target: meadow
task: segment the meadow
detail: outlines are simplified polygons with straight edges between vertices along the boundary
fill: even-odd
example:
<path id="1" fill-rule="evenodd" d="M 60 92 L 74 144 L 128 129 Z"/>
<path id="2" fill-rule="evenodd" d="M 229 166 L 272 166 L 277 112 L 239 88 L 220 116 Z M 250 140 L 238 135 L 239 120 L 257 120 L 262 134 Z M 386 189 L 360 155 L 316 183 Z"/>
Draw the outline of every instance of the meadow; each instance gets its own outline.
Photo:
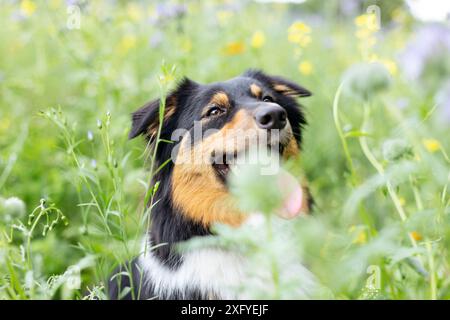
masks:
<path id="1" fill-rule="evenodd" d="M 165 1 L 160 3 L 141 1 L 0 1 L 0 14 L 0 299 L 105 299 L 105 279 L 119 263 L 138 255 L 148 215 L 144 200 L 154 191 L 147 187 L 154 171 L 143 139 L 128 140 L 131 112 L 153 99 L 166 94 L 184 75 L 201 83 L 224 80 L 238 75 L 251 67 L 291 79 L 314 93 L 312 97 L 300 99 L 308 119 L 301 156 L 287 165 L 291 171 L 308 180 L 315 203 L 313 214 L 290 222 L 288 236 L 278 237 L 270 226 L 258 233 L 217 225 L 221 245 L 242 249 L 257 263 L 272 271 L 255 277 L 271 285 L 267 287 L 247 286 L 251 298 L 403 299 L 450 299 L 450 154 L 450 27 L 444 23 L 424 23 L 415 19 L 402 1 L 376 1 L 377 13 L 366 12 L 371 1 L 353 1 L 350 9 L 338 1 L 307 1 L 298 5 L 247 1 Z M 294 296 L 296 284 L 282 271 L 288 255 L 302 262 L 320 285 L 308 296 Z M 251 203 L 260 211 L 270 211 L 256 200 L 269 196 L 272 188 L 257 187 L 260 181 L 244 175 L 239 194 L 241 203 Z"/>

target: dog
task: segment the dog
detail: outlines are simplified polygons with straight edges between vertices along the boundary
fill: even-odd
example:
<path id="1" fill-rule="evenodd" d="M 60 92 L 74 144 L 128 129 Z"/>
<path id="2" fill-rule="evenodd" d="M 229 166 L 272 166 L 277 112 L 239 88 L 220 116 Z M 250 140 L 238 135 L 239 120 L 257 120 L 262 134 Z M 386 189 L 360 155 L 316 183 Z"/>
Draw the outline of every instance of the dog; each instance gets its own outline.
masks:
<path id="1" fill-rule="evenodd" d="M 151 222 L 140 256 L 116 269 L 108 282 L 108 294 L 111 299 L 227 299 L 236 298 L 227 288 L 227 284 L 240 284 L 244 281 L 240 267 L 243 257 L 228 251 L 211 249 L 199 250 L 183 254 L 176 249 L 177 245 L 194 237 L 212 236 L 211 226 L 218 223 L 236 227 L 242 225 L 249 217 L 237 208 L 228 189 L 227 183 L 231 168 L 227 158 L 230 153 L 233 160 L 240 151 L 249 148 L 249 143 L 240 139 L 243 132 L 252 131 L 258 135 L 275 129 L 280 133 L 275 143 L 266 144 L 271 148 L 275 148 L 282 160 L 297 156 L 301 150 L 302 134 L 306 121 L 302 106 L 296 102 L 298 98 L 311 96 L 311 92 L 299 85 L 282 77 L 269 75 L 259 70 L 248 70 L 241 75 L 227 81 L 201 85 L 185 77 L 165 99 L 164 114 L 160 115 L 160 99 L 150 102 L 132 114 L 132 124 L 129 139 L 144 135 L 150 145 L 158 139 L 165 141 L 174 139 L 174 133 L 178 131 L 179 143 L 159 143 L 156 151 L 155 168 L 165 164 L 155 173 L 152 184 L 159 180 L 159 185 L 155 194 L 150 216 Z M 308 191 L 304 193 L 302 205 L 296 211 L 308 212 L 311 203 Z M 201 125 L 202 138 L 186 138 L 192 135 L 196 123 Z M 189 159 L 195 152 L 200 153 L 201 162 L 179 160 Z"/>

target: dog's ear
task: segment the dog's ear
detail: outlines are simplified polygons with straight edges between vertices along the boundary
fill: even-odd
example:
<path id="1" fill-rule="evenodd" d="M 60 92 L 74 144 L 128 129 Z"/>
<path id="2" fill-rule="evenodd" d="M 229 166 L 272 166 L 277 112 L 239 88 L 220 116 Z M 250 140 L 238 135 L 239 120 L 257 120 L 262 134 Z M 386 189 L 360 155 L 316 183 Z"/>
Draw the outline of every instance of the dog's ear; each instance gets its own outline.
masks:
<path id="1" fill-rule="evenodd" d="M 299 85 L 291 81 L 279 76 L 268 75 L 258 70 L 249 70 L 244 73 L 245 77 L 246 76 L 254 78 L 268 84 L 275 91 L 281 94 L 292 97 L 307 97 L 313 95 L 310 91 Z"/>
<path id="2" fill-rule="evenodd" d="M 277 92 L 287 96 L 300 97 L 307 97 L 312 95 L 312 93 L 308 90 L 301 86 L 291 81 L 278 76 L 270 76 L 271 83 L 274 90 Z"/>
<path id="3" fill-rule="evenodd" d="M 157 99 L 146 104 L 136 111 L 132 113 L 132 126 L 129 135 L 129 139 L 132 139 L 142 134 L 147 136 L 151 140 L 156 134 L 158 132 L 160 121 L 163 120 L 163 126 L 168 123 L 175 113 L 180 104 L 180 100 L 184 100 L 185 98 L 197 84 L 193 81 L 185 77 L 179 84 L 176 89 L 169 93 L 166 98 L 164 109 L 164 115 L 160 115 L 161 105 L 161 100 Z"/>

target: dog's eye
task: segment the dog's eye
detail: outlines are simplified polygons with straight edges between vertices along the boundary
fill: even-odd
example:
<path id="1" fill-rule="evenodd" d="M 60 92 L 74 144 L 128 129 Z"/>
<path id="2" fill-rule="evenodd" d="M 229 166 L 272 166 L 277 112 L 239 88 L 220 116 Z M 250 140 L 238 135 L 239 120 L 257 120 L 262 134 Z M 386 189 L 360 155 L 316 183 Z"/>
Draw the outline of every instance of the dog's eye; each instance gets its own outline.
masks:
<path id="1" fill-rule="evenodd" d="M 274 99 L 270 96 L 264 96 L 262 100 L 265 102 L 274 102 Z"/>
<path id="2" fill-rule="evenodd" d="M 216 116 L 221 114 L 225 112 L 223 109 L 217 106 L 212 106 L 207 112 L 205 115 L 207 117 Z"/>

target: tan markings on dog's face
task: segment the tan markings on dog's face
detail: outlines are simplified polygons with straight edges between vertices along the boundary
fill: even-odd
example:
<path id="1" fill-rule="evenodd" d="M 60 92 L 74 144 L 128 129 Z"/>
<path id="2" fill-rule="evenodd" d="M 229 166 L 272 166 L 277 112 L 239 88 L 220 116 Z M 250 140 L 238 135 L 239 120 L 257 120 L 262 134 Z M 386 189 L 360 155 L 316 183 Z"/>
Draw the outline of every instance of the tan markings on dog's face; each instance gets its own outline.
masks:
<path id="1" fill-rule="evenodd" d="M 282 94 L 289 96 L 293 96 L 297 95 L 297 91 L 292 88 L 286 85 L 282 84 L 277 84 L 273 86 L 274 90 Z"/>
<path id="2" fill-rule="evenodd" d="M 248 139 L 242 139 L 242 134 L 254 132 L 256 127 L 251 115 L 244 110 L 240 110 L 235 115 L 232 120 L 219 131 L 205 138 L 199 143 L 191 147 L 187 136 L 183 137 L 177 157 L 177 162 L 174 167 L 172 181 L 172 192 L 174 205 L 186 216 L 206 226 L 216 223 L 221 223 L 236 226 L 242 225 L 247 215 L 239 210 L 235 201 L 226 188 L 216 175 L 212 166 L 208 161 L 214 151 L 219 150 L 225 153 L 230 153 L 236 150 L 242 150 L 248 146 L 244 142 Z M 236 140 L 236 135 L 240 136 Z"/>
<path id="3" fill-rule="evenodd" d="M 260 99 L 262 95 L 262 91 L 261 87 L 260 87 L 256 84 L 251 84 L 250 87 L 250 91 L 252 95 L 258 99 Z"/>
<path id="4" fill-rule="evenodd" d="M 292 136 L 289 141 L 284 150 L 282 155 L 284 159 L 289 159 L 289 158 L 298 156 L 300 151 L 299 150 L 298 144 L 294 137 Z"/>
<path id="5" fill-rule="evenodd" d="M 181 164 L 175 166 L 173 173 L 172 189 L 174 205 L 184 214 L 191 219 L 208 227 L 215 223 L 222 223 L 234 226 L 238 226 L 245 221 L 245 215 L 237 209 L 237 205 L 224 187 L 217 179 L 211 165 L 206 164 L 200 165 Z"/>
<path id="6" fill-rule="evenodd" d="M 221 91 L 216 93 L 211 97 L 210 104 L 215 104 L 224 107 L 229 107 L 230 103 L 229 99 L 226 93 L 225 93 Z"/>
<path id="7" fill-rule="evenodd" d="M 164 112 L 163 123 L 167 121 L 169 118 L 173 116 L 176 110 L 176 101 L 175 97 L 171 97 L 166 103 L 166 104 Z M 159 127 L 159 118 L 158 116 L 158 120 L 151 123 L 147 130 L 149 137 L 153 137 L 157 134 Z"/>

